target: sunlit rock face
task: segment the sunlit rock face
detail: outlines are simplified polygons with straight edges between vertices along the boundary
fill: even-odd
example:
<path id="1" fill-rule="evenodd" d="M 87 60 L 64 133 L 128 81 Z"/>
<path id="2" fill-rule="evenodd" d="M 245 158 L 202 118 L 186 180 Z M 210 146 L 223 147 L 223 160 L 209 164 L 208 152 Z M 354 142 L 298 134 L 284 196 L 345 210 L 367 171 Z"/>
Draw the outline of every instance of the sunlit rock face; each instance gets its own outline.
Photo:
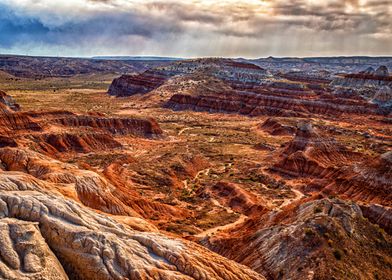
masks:
<path id="1" fill-rule="evenodd" d="M 131 76 L 123 76 L 114 80 L 109 89 L 108 93 L 117 96 L 147 95 L 152 100 L 158 93 L 167 102 L 160 102 L 166 107 L 176 110 L 188 110 L 233 113 L 255 116 L 262 115 L 304 117 L 314 115 L 338 116 L 342 114 L 378 114 L 379 104 L 373 104 L 363 97 L 362 88 L 360 93 L 356 91 L 356 85 L 350 82 L 342 84 L 336 80 L 329 84 L 331 80 L 330 74 L 324 72 L 310 73 L 303 71 L 292 72 L 274 75 L 252 63 L 244 61 L 221 59 L 202 59 L 198 60 L 187 60 L 170 64 L 166 66 L 151 69 L 142 74 Z M 377 81 L 389 78 L 376 76 L 372 74 L 373 80 Z M 352 89 L 356 92 L 348 94 Z"/>
<path id="2" fill-rule="evenodd" d="M 261 83 L 268 74 L 267 71 L 253 64 L 237 62 L 229 59 L 198 59 L 196 60 L 187 60 L 174 63 L 149 70 L 141 74 L 132 76 L 128 75 L 123 76 L 114 80 L 108 91 L 109 95 L 122 96 L 128 96 L 136 94 L 145 94 L 159 87 L 172 77 L 177 76 L 201 73 L 212 75 L 210 76 L 221 79 L 233 85 L 238 84 L 257 83 L 257 84 Z"/>
<path id="3" fill-rule="evenodd" d="M 340 200 L 316 199 L 317 200 L 304 201 L 300 204 L 292 205 L 281 212 L 275 212 L 260 218 L 253 218 L 229 232 L 221 232 L 214 236 L 200 240 L 200 243 L 225 256 L 247 265 L 264 275 L 269 279 L 338 279 L 349 273 L 360 279 L 367 279 L 379 271 L 383 271 L 384 262 L 377 260 L 377 253 L 389 256 L 391 237 L 365 219 L 359 206 L 352 203 L 347 203 Z M 366 244 L 368 253 L 362 254 L 361 244 Z M 372 268 L 366 265 L 370 259 L 375 267 Z M 384 276 L 389 278 L 389 272 L 384 271 Z"/>
<path id="4" fill-rule="evenodd" d="M 51 280 L 60 279 L 64 280 L 69 279 L 61 264 L 52 251 L 41 234 L 38 223 L 10 218 L 4 218 L 4 213 L 2 213 L 3 218 L 0 219 L 0 232 L 2 239 L 0 242 L 0 254 L 2 258 L 0 262 L 0 274 L 3 279 L 46 279 Z"/>
<path id="5" fill-rule="evenodd" d="M 301 70 L 268 71 L 245 59 L 201 59 L 173 62 L 134 76 L 124 76 L 115 80 L 110 90 L 124 99 L 106 95 L 107 81 L 101 81 L 102 91 L 80 89 L 80 75 L 70 80 L 79 82 L 70 102 L 68 85 L 54 95 L 59 104 L 50 104 L 54 111 L 47 111 L 47 91 L 10 92 L 33 111 L 17 110 L 17 104 L 5 95 L 0 100 L 0 197 L 0 244 L 0 279 L 17 279 L 288 279 L 391 279 L 391 183 L 390 118 L 379 112 L 381 104 L 388 103 L 388 88 L 374 86 L 360 92 L 355 86 L 343 87 L 329 83 L 335 76 L 332 65 L 325 72 L 321 70 L 323 57 L 312 64 L 297 58 Z M 382 80 L 388 77 L 385 68 L 373 68 L 359 74 Z M 69 79 L 34 80 L 35 86 L 54 81 L 63 86 Z M 329 59 L 330 65 L 338 63 L 345 58 Z M 18 86 L 27 82 L 11 80 Z M 80 107 L 79 100 L 90 104 Z"/>
<path id="6" fill-rule="evenodd" d="M 361 87 L 375 88 L 385 86 L 392 86 L 392 78 L 389 74 L 388 68 L 385 66 L 381 66 L 375 70 L 373 68 L 369 68 L 365 70 L 355 74 L 348 74 L 334 80 L 331 84 L 335 86 L 350 87 L 358 89 Z"/>
<path id="7" fill-rule="evenodd" d="M 0 273 L 7 279 L 18 277 L 29 279 L 115 279 L 252 279 L 264 279 L 263 277 L 245 267 L 211 252 L 204 248 L 190 242 L 172 238 L 153 232 L 144 232 L 126 227 L 111 218 L 93 211 L 52 191 L 54 185 L 20 173 L 0 172 L 0 229 L 6 237 L 0 243 L 2 259 Z"/>

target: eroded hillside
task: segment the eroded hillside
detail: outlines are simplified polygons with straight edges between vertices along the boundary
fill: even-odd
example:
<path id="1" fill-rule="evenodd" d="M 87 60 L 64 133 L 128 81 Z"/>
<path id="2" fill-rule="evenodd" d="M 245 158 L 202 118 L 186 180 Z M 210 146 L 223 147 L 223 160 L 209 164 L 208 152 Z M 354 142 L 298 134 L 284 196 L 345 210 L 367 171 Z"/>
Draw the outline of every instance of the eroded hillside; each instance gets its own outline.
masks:
<path id="1" fill-rule="evenodd" d="M 72 82 L 55 78 L 30 81 L 36 88 L 26 87 L 30 79 L 12 80 L 7 76 L 1 82 L 8 91 L 1 93 L 0 132 L 0 225 L 5 239 L 0 242 L 0 278 L 11 279 L 297 279 L 388 279 L 392 277 L 391 201 L 392 179 L 392 137 L 389 74 L 385 67 L 348 74 L 334 73 L 332 68 L 294 71 L 289 67 L 285 70 L 267 69 L 250 62 L 226 59 L 197 59 L 153 67 L 139 74 L 117 77 L 109 88 L 106 80 L 91 78 L 94 84 L 71 77 Z"/>

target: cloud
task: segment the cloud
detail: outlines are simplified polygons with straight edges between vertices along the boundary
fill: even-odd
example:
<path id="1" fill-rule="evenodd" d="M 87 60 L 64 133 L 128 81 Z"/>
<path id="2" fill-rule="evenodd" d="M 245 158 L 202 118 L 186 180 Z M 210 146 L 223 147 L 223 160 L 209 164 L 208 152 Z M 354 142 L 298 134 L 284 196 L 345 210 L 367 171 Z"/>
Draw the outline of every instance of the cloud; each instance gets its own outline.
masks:
<path id="1" fill-rule="evenodd" d="M 392 54 L 392 0 L 333 0 L 317 1 L 295 0 L 290 1 L 282 0 L 229 0 L 223 1 L 191 0 L 187 1 L 139 0 L 70 0 L 64 1 L 42 0 L 0 0 L 0 51 L 55 55 L 102 55 L 106 54 L 137 55 L 143 54 L 189 56 L 248 56 L 252 57 L 272 55 L 299 55 L 364 54 Z"/>

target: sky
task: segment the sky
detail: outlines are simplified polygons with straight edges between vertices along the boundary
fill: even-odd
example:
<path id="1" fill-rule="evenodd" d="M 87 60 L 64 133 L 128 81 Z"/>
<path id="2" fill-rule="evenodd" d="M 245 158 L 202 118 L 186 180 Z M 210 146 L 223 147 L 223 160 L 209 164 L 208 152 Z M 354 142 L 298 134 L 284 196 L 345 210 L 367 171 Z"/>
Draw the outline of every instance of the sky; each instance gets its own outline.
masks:
<path id="1" fill-rule="evenodd" d="M 392 55 L 392 0 L 225 0 L 221 1 L 205 0 L 60 0 L 0 0 L 0 53 L 31 55 L 61 56 L 144 55 L 184 57 L 204 57 L 208 56 L 253 58 L 272 56 L 324 56 L 347 55 Z"/>

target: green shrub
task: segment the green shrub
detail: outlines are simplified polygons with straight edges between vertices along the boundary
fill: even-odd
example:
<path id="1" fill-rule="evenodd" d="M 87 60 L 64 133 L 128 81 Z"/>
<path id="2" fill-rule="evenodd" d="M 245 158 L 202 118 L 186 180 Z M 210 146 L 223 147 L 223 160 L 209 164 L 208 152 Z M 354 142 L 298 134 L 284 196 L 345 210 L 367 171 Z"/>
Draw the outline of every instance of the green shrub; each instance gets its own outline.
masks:
<path id="1" fill-rule="evenodd" d="M 322 208 L 320 207 L 316 207 L 314 210 L 314 212 L 315 214 L 320 213 L 322 212 Z"/>
<path id="2" fill-rule="evenodd" d="M 343 253 L 342 251 L 338 249 L 334 249 L 333 252 L 334 257 L 338 260 L 341 260 L 343 257 Z"/>
<path id="3" fill-rule="evenodd" d="M 306 236 L 312 236 L 316 235 L 316 232 L 311 228 L 305 228 L 304 231 Z"/>

